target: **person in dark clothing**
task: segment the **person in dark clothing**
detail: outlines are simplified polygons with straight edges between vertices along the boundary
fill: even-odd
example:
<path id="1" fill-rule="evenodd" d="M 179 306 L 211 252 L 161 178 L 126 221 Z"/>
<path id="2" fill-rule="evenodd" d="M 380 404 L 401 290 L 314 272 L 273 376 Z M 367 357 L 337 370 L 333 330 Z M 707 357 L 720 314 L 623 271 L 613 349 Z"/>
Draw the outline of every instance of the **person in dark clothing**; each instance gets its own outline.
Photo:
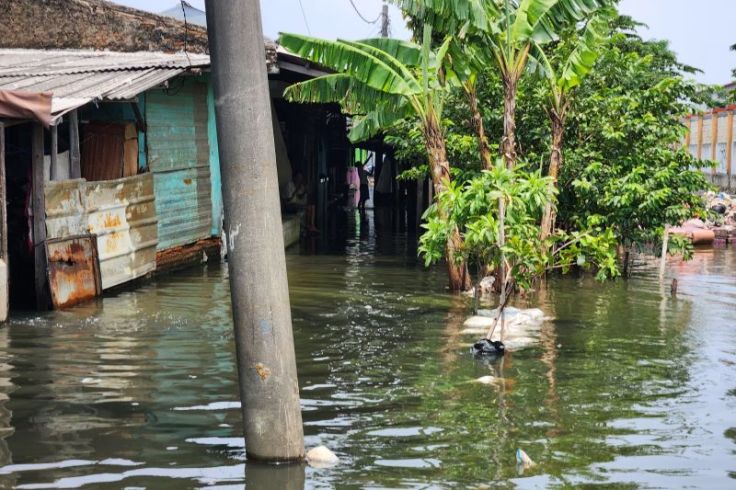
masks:
<path id="1" fill-rule="evenodd" d="M 360 185 L 359 190 L 360 196 L 358 206 L 358 210 L 364 211 L 366 201 L 369 200 L 369 193 L 370 193 L 367 173 L 364 168 L 363 164 L 357 166 L 359 177 Z"/>

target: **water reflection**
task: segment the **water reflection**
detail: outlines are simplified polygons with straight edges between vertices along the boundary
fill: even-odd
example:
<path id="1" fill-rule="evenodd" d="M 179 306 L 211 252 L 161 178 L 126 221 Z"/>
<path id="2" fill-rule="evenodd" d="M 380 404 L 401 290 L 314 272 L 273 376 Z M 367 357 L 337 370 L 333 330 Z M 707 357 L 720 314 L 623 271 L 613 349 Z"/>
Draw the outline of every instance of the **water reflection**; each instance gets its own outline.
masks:
<path id="1" fill-rule="evenodd" d="M 656 266 L 641 268 L 631 280 L 600 284 L 587 277 L 553 279 L 516 306 L 540 306 L 548 316 L 536 345 L 489 364 L 469 357 L 470 338 L 460 333 L 470 300 L 444 294 L 444 270 L 427 271 L 417 262 L 415 241 L 401 233 L 392 213 L 377 214 L 373 220 L 370 211 L 364 219 L 357 213 L 337 217 L 349 232 L 316 242 L 287 256 L 307 446 L 325 445 L 337 452 L 342 464 L 326 471 L 296 466 L 276 467 L 245 463 L 232 343 L 226 268 L 202 266 L 67 312 L 16 317 L 0 333 L 0 488 L 52 488 L 88 486 L 259 488 L 411 488 L 508 486 L 539 487 L 609 483 L 615 485 L 726 487 L 734 481 L 736 441 L 736 332 L 732 327 L 736 308 L 736 254 L 731 251 L 700 252 L 690 264 L 671 263 L 670 271 L 680 282 L 678 295 L 673 299 L 658 281 Z M 522 448 L 539 464 L 518 476 L 515 449 Z M 488 374 L 504 380 L 489 386 L 471 382 Z"/>

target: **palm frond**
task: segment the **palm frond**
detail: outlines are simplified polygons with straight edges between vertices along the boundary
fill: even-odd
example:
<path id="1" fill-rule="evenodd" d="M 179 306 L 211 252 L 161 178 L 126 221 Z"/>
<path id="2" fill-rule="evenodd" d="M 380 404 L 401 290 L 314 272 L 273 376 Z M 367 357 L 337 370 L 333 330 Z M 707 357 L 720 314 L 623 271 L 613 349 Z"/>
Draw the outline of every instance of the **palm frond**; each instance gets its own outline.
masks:
<path id="1" fill-rule="evenodd" d="M 397 105 L 381 104 L 366 114 L 352 118 L 352 126 L 349 132 L 348 137 L 352 143 L 356 143 L 367 140 L 401 120 L 411 116 L 412 110 L 409 104 Z"/>
<path id="2" fill-rule="evenodd" d="M 486 31 L 489 25 L 489 12 L 493 12 L 495 6 L 492 0 L 390 0 L 393 4 L 397 5 L 405 14 L 429 23 L 439 32 L 448 33 L 458 31 L 464 26 L 472 26 L 475 30 Z"/>
<path id="3" fill-rule="evenodd" d="M 558 84 L 563 90 L 568 91 L 580 84 L 582 80 L 590 71 L 593 67 L 600 53 L 601 46 L 605 43 L 609 29 L 609 24 L 610 16 L 606 13 L 600 13 L 592 18 L 588 23 L 584 32 L 575 48 L 566 61 L 562 69 Z"/>
<path id="4" fill-rule="evenodd" d="M 544 22 L 547 16 L 555 5 L 560 0 L 522 0 L 516 10 L 511 29 L 511 39 L 507 41 L 517 45 L 525 43 L 533 40 L 540 43 L 553 39 L 554 33 L 549 23 Z"/>
<path id="5" fill-rule="evenodd" d="M 340 103 L 345 111 L 350 114 L 362 113 L 367 111 L 366 107 L 370 108 L 380 104 L 402 104 L 403 97 L 382 92 L 374 89 L 369 86 L 358 81 L 350 75 L 338 73 L 327 75 L 291 85 L 285 90 L 284 95 L 287 101 L 301 103 L 317 103 L 321 104 L 332 103 Z"/>
<path id="6" fill-rule="evenodd" d="M 279 44 L 288 50 L 297 55 L 341 73 L 349 74 L 357 80 L 376 90 L 398 95 L 408 95 L 415 92 L 415 87 L 405 80 L 402 73 L 371 53 L 347 43 L 339 41 L 331 41 L 300 35 L 283 33 L 279 39 Z"/>
<path id="7" fill-rule="evenodd" d="M 403 64 L 408 67 L 417 67 L 421 62 L 421 46 L 411 42 L 389 38 L 374 38 L 356 41 L 358 43 L 368 45 L 378 49 L 388 54 Z"/>

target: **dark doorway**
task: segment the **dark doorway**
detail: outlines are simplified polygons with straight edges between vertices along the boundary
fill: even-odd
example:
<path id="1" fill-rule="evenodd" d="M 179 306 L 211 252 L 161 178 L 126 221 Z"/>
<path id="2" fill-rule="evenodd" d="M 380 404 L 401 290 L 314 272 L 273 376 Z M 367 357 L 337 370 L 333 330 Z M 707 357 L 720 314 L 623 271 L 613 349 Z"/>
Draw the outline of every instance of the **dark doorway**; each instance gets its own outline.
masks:
<path id="1" fill-rule="evenodd" d="M 31 173 L 33 124 L 27 123 L 5 127 L 5 154 L 7 203 L 9 290 L 10 309 L 31 309 L 35 307 L 34 260 L 32 233 L 32 188 Z"/>

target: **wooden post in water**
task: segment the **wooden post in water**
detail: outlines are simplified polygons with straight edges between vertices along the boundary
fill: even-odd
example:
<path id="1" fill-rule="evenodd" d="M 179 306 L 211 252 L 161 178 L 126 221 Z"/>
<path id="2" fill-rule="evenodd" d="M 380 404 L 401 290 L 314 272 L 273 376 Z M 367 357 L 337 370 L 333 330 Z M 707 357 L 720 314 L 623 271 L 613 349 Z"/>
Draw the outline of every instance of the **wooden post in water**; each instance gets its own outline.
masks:
<path id="1" fill-rule="evenodd" d="M 205 0 L 212 68 L 218 140 L 228 244 L 229 273 L 247 458 L 274 462 L 304 459 L 304 444 L 281 219 L 275 147 L 259 2 L 255 0 Z"/>
<path id="2" fill-rule="evenodd" d="M 8 252 L 6 190 L 5 161 L 5 126 L 0 122 L 0 279 L 3 283 L 0 283 L 0 323 L 7 319 L 9 306 L 9 283 L 8 279 L 9 267 Z"/>
<path id="3" fill-rule="evenodd" d="M 36 121 L 33 125 L 32 142 L 32 201 L 33 223 L 34 275 L 36 308 L 40 310 L 48 309 L 50 300 L 48 290 L 47 270 L 45 246 L 46 238 L 45 211 L 44 176 L 44 127 Z"/>
<path id="4" fill-rule="evenodd" d="M 663 233 L 663 237 L 660 267 L 660 273 L 659 271 L 660 278 L 660 282 L 664 281 L 666 266 L 667 255 L 669 238 L 670 233 L 669 229 L 670 229 L 669 225 L 665 225 L 665 228 Z"/>

